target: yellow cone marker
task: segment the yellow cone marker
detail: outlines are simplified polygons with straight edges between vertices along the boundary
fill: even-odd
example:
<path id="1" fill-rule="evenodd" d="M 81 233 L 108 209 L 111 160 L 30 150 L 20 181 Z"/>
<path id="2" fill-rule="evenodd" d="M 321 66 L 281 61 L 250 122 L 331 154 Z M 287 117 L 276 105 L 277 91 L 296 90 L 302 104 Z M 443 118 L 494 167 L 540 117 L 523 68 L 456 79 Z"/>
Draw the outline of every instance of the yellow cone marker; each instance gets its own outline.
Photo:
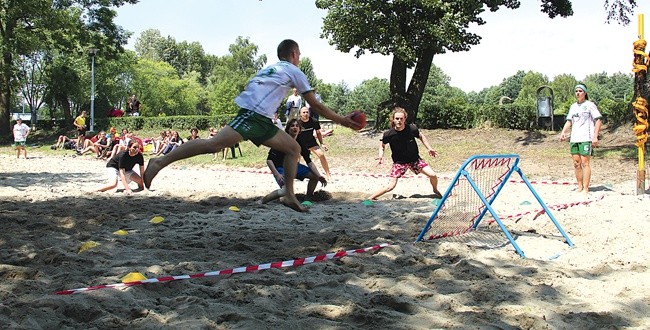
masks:
<path id="1" fill-rule="evenodd" d="M 145 280 L 147 279 L 145 276 L 138 272 L 132 272 L 128 274 L 121 278 L 121 281 L 124 283 L 139 281 Z"/>
<path id="2" fill-rule="evenodd" d="M 164 218 L 160 216 L 155 216 L 150 220 L 148 221 L 153 224 L 158 224 L 164 221 Z"/>
<path id="3" fill-rule="evenodd" d="M 120 229 L 121 230 L 118 230 L 114 232 L 112 233 L 116 235 L 123 236 L 128 235 L 128 231 Z"/>
<path id="4" fill-rule="evenodd" d="M 78 252 L 79 253 L 83 252 L 87 250 L 95 247 L 100 245 L 100 244 L 94 241 L 87 241 L 81 246 Z"/>
<path id="5" fill-rule="evenodd" d="M 236 206 L 232 206 L 228 208 L 230 209 L 229 210 L 236 212 L 240 212 L 240 209 Z"/>

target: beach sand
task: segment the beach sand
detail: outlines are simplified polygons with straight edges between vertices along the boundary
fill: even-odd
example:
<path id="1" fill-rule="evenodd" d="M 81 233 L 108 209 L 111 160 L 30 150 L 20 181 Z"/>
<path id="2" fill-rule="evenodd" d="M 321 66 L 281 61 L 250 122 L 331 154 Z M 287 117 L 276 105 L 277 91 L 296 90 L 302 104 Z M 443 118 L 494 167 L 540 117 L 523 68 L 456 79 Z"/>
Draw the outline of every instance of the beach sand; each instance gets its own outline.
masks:
<path id="1" fill-rule="evenodd" d="M 296 213 L 278 202 L 262 205 L 257 201 L 276 187 L 267 169 L 235 169 L 222 166 L 169 166 L 154 179 L 151 190 L 125 196 L 122 192 L 90 193 L 104 182 L 104 162 L 64 154 L 47 155 L 31 152 L 31 158 L 15 160 L 15 153 L 0 154 L 0 328 L 37 329 L 107 328 L 112 329 L 232 329 L 236 328 L 329 329 L 421 329 L 442 328 L 465 329 L 591 329 L 650 328 L 649 195 L 635 196 L 633 180 L 621 180 L 603 183 L 603 174 L 596 175 L 590 198 L 574 192 L 575 185 L 539 183 L 533 185 L 576 246 L 569 248 L 546 215 L 535 216 L 541 208 L 523 183 L 509 182 L 493 206 L 528 258 L 520 257 L 494 223 L 468 235 L 413 243 L 435 208 L 427 194 L 431 191 L 424 177 L 401 179 L 396 189 L 368 206 L 361 202 L 386 181 L 386 171 L 362 173 L 340 167 L 333 169 L 333 178 L 306 213 Z M 69 295 L 54 294 L 64 290 L 119 283 L 126 274 L 137 272 L 148 278 L 196 274 L 325 255 L 333 252 L 374 247 L 385 242 L 388 246 L 340 258 L 298 266 L 146 284 L 125 288 L 108 288 Z M 448 188 L 453 172 L 440 174 L 441 191 Z M 575 181 L 567 170 L 566 176 L 553 179 L 557 183 Z M 82 245 L 91 240 L 99 244 L 80 253 Z M 296 192 L 304 192 L 306 183 L 296 183 Z M 159 215 L 164 221 L 155 225 L 148 221 Z M 113 233 L 121 228 L 129 233 L 122 237 Z"/>

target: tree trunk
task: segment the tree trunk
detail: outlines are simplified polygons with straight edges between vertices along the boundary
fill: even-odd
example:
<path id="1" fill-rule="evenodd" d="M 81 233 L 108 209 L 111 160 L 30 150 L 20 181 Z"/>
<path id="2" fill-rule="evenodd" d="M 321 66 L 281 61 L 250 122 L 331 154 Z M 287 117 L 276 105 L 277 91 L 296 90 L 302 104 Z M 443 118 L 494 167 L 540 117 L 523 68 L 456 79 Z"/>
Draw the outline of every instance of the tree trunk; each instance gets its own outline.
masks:
<path id="1" fill-rule="evenodd" d="M 66 128 L 74 126 L 72 125 L 73 119 L 71 113 L 71 108 L 69 100 L 65 94 L 64 96 L 59 98 L 58 102 L 61 106 L 63 110 L 64 118 L 64 123 L 62 123 L 61 127 L 66 127 Z"/>
<path id="2" fill-rule="evenodd" d="M 435 53 L 433 49 L 426 49 L 417 61 L 413 75 L 409 84 L 408 91 L 406 88 L 406 77 L 407 67 L 406 62 L 395 56 L 393 58 L 390 80 L 390 85 L 391 101 L 386 103 L 404 108 L 408 114 L 407 123 L 412 123 L 416 120 L 420 104 L 426 84 L 428 80 L 433 58 Z M 377 117 L 379 118 L 379 112 Z"/>
<path id="3" fill-rule="evenodd" d="M 2 66 L 2 72 L 0 72 L 0 136 L 6 137 L 10 137 L 12 132 L 10 120 L 11 106 L 10 107 L 11 101 L 11 61 L 12 57 L 10 53 L 4 53 L 2 59 L 1 68 Z"/>
<path id="4" fill-rule="evenodd" d="M 434 50 L 429 48 L 425 50 L 418 59 L 416 66 L 407 91 L 406 92 L 406 98 L 408 103 L 409 123 L 413 123 L 417 118 L 419 108 L 428 79 L 434 55 Z"/>

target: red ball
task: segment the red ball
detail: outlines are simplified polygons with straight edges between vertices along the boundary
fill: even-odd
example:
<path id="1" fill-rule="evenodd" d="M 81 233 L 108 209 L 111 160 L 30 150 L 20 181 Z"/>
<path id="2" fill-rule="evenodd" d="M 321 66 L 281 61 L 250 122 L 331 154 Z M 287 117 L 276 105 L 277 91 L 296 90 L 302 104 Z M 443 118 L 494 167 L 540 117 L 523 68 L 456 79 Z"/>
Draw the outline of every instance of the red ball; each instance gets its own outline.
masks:
<path id="1" fill-rule="evenodd" d="M 351 113 L 351 119 L 360 125 L 359 129 L 363 129 L 366 125 L 367 124 L 367 120 L 366 115 L 362 112 L 358 110 L 356 110 Z"/>

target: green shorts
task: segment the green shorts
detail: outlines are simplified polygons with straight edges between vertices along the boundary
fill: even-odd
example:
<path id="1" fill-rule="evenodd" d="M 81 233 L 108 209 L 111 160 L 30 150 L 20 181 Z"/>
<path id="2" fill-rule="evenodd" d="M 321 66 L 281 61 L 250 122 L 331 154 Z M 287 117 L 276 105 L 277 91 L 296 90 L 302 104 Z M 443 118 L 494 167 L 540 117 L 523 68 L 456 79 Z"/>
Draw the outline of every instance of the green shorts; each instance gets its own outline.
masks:
<path id="1" fill-rule="evenodd" d="M 26 141 L 15 141 L 14 143 L 14 147 L 25 147 L 26 145 Z"/>
<path id="2" fill-rule="evenodd" d="M 570 151 L 571 155 L 575 155 L 590 156 L 592 155 L 592 143 L 590 142 L 580 142 L 578 143 L 570 143 Z"/>
<path id="3" fill-rule="evenodd" d="M 271 119 L 249 110 L 245 109 L 240 109 L 237 115 L 228 125 L 240 134 L 244 140 L 249 140 L 257 146 L 270 139 L 275 136 L 279 129 L 271 120 Z"/>

